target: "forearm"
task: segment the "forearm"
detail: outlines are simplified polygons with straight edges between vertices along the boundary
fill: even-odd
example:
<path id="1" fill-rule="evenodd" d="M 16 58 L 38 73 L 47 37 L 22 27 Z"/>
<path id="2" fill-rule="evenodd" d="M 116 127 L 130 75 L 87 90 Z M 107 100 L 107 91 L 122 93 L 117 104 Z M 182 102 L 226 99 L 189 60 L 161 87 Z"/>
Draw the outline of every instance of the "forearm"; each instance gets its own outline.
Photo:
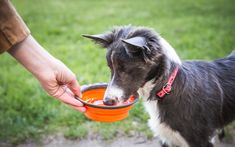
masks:
<path id="1" fill-rule="evenodd" d="M 53 63 L 56 62 L 56 59 L 49 54 L 30 34 L 27 38 L 20 43 L 14 46 L 10 49 L 7 51 L 19 62 L 29 71 L 34 75 L 37 77 L 41 77 L 39 76 L 43 73 L 41 72 L 51 71 L 52 69 L 49 70 L 48 68 L 53 68 Z"/>

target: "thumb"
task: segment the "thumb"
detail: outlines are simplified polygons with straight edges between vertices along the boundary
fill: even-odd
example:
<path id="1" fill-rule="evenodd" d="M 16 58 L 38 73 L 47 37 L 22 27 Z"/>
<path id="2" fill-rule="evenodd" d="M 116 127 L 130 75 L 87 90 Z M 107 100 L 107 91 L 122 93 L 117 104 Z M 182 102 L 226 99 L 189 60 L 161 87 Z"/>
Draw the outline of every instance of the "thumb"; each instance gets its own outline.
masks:
<path id="1" fill-rule="evenodd" d="M 80 86 L 76 79 L 75 77 L 75 79 L 71 81 L 68 85 L 68 88 L 76 95 L 80 97 L 82 97 L 81 91 L 80 90 Z"/>

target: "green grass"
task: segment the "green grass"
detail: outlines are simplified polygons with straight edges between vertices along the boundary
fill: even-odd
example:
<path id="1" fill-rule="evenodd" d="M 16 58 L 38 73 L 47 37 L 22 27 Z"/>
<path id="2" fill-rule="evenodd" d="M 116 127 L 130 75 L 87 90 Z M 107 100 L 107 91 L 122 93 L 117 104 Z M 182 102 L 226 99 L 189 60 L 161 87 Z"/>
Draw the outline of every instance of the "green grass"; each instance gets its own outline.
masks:
<path id="1" fill-rule="evenodd" d="M 100 48 L 89 41 L 81 37 L 81 34 L 95 34 L 107 31 L 114 26 L 128 24 L 152 27 L 162 35 L 176 50 L 182 59 L 202 59 L 209 60 L 222 57 L 228 54 L 235 49 L 235 1 L 233 0 L 162 0 L 121 0 L 117 1 L 93 0 L 72 0 L 68 1 L 58 0 L 39 0 L 35 1 L 17 0 L 12 0 L 13 3 L 29 27 L 34 37 L 52 54 L 64 62 L 76 74 L 81 85 L 98 82 L 108 82 L 110 74 L 105 62 L 105 50 Z M 140 101 L 132 110 L 129 118 L 123 121 L 115 123 L 98 123 L 87 120 L 84 115 L 72 109 L 52 98 L 46 95 L 40 87 L 38 82 L 20 65 L 6 53 L 0 56 L 0 142 L 8 142 L 17 144 L 29 138 L 38 138 L 43 134 L 52 133 L 57 131 L 64 132 L 65 137 L 73 139 L 78 138 L 84 138 L 87 134 L 96 133 L 100 134 L 105 139 L 109 139 L 122 132 L 129 134 L 134 130 L 142 132 L 148 136 L 152 136 L 146 124 L 148 118 Z"/>

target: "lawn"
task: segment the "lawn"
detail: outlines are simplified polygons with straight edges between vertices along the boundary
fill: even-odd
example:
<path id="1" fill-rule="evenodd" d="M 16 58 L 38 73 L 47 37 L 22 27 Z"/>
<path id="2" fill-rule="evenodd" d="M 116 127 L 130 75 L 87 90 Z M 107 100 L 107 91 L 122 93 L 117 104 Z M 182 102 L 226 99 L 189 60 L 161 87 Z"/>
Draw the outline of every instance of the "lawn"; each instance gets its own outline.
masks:
<path id="1" fill-rule="evenodd" d="M 235 0 L 173 0 L 120 0 L 116 1 L 100 0 L 71 0 L 67 1 L 59 0 L 39 0 L 35 1 L 23 0 L 11 0 L 29 27 L 34 37 L 53 55 L 62 61 L 77 75 L 80 85 L 88 84 L 98 82 L 108 82 L 110 77 L 109 69 L 107 68 L 105 58 L 105 50 L 98 47 L 88 40 L 81 37 L 81 34 L 95 34 L 107 31 L 114 26 L 130 24 L 140 26 L 147 26 L 153 28 L 161 34 L 176 50 L 179 55 L 182 59 L 197 59 L 210 60 L 223 57 L 235 49 Z M 151 138 L 151 134 L 146 124 L 148 116 L 144 111 L 141 101 L 137 103 L 126 120 L 114 123 L 99 123 L 88 120 L 80 113 L 50 97 L 43 91 L 36 79 L 29 73 L 10 56 L 6 52 L 0 56 L 0 142 L 7 142 L 17 144 L 28 139 L 37 139 L 46 134 L 60 132 L 64 133 L 65 137 L 72 139 L 83 138 L 90 134 L 98 134 L 105 139 L 110 139 L 121 133 L 129 135 L 133 134 L 133 131 L 141 132 Z"/>

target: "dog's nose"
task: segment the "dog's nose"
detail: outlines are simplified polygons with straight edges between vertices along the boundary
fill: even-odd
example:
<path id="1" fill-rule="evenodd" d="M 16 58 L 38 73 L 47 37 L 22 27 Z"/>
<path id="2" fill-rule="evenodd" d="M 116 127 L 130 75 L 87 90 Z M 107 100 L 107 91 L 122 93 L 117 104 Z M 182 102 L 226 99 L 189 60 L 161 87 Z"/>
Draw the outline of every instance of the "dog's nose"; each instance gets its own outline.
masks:
<path id="1" fill-rule="evenodd" d="M 115 97 L 115 99 L 107 97 L 106 96 L 103 100 L 103 103 L 106 105 L 113 106 L 111 105 L 116 105 L 117 103 L 117 99 Z"/>

